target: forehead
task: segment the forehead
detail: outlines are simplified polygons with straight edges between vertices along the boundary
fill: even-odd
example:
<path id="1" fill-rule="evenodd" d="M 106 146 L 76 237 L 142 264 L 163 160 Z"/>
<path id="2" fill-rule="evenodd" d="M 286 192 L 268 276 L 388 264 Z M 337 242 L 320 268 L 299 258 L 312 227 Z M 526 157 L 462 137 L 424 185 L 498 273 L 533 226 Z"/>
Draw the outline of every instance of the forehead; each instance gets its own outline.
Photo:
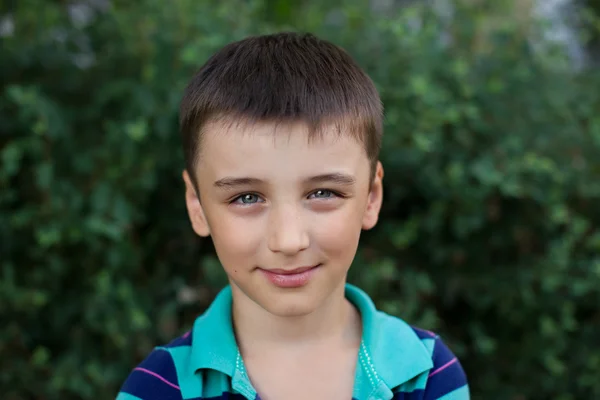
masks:
<path id="1" fill-rule="evenodd" d="M 355 174 L 364 169 L 368 169 L 368 159 L 363 144 L 356 138 L 339 130 L 336 126 L 324 126 L 317 134 L 311 135 L 307 124 L 279 124 L 257 123 L 255 124 L 210 124 L 203 132 L 200 156 L 198 166 L 200 175 L 206 172 L 219 175 L 237 174 L 241 171 L 263 175 L 278 175 L 308 174 L 321 172 L 325 169 L 342 169 Z"/>

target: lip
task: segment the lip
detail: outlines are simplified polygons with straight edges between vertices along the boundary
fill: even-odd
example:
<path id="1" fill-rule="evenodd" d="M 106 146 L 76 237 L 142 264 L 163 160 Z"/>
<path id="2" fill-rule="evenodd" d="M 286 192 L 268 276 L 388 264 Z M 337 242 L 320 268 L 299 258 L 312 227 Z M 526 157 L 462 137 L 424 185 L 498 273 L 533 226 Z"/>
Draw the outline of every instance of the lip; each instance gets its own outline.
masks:
<path id="1" fill-rule="evenodd" d="M 282 269 L 260 269 L 264 276 L 273 284 L 281 288 L 296 288 L 306 286 L 322 264 L 318 264 L 313 266 L 306 266 L 288 270 Z"/>
<path id="2" fill-rule="evenodd" d="M 289 270 L 281 269 L 273 269 L 265 270 L 268 272 L 281 275 L 287 275 L 298 274 L 309 270 L 316 267 L 318 265 L 313 265 L 315 266 L 309 266 L 301 267 Z"/>

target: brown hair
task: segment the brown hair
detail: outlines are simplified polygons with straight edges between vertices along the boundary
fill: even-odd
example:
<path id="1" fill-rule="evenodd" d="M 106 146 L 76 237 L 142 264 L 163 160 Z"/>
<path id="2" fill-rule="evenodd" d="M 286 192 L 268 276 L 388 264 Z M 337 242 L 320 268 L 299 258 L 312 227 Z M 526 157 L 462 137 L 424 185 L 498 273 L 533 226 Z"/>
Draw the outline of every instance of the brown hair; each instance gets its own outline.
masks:
<path id="1" fill-rule="evenodd" d="M 371 163 L 371 171 L 373 175 L 381 146 L 383 112 L 380 97 L 372 81 L 345 51 L 339 47 L 310 34 L 278 33 L 269 35 L 251 37 L 228 44 L 210 58 L 194 76 L 185 91 L 180 107 L 180 123 L 186 168 L 195 182 L 194 170 L 198 158 L 203 130 L 207 124 L 217 121 L 240 122 L 306 123 L 309 127 L 309 139 L 321 133 L 323 127 L 336 126 L 339 134 L 350 134 L 362 142 Z"/>

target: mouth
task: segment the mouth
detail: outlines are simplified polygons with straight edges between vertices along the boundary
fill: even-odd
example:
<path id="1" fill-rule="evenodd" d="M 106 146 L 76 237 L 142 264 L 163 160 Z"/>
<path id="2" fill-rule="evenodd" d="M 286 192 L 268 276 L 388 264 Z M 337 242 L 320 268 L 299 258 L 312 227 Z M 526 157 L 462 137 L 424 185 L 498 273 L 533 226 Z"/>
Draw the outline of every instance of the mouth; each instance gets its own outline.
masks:
<path id="1" fill-rule="evenodd" d="M 316 264 L 318 265 L 309 266 L 305 266 L 292 269 L 269 269 L 265 271 L 275 274 L 282 275 L 290 275 L 299 274 L 305 272 L 314 268 L 318 267 L 320 264 Z"/>
<path id="2" fill-rule="evenodd" d="M 313 266 L 305 266 L 292 269 L 260 269 L 264 276 L 274 285 L 281 288 L 298 288 L 306 285 L 320 268 L 321 264 L 318 264 Z"/>

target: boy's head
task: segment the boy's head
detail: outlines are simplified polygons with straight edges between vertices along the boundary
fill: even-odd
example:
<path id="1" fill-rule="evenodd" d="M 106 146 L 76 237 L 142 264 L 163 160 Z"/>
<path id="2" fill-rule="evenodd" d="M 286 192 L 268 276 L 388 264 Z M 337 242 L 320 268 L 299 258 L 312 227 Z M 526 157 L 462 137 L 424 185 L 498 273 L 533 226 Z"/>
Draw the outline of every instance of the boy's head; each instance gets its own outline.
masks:
<path id="1" fill-rule="evenodd" d="M 378 159 L 382 133 L 382 108 L 379 96 L 371 80 L 343 50 L 311 35 L 284 33 L 250 38 L 227 45 L 209 59 L 191 81 L 181 103 L 180 121 L 184 144 L 185 162 L 186 203 L 194 230 L 201 236 L 211 236 L 218 256 L 232 284 L 234 296 L 252 307 L 257 305 L 277 316 L 305 315 L 317 309 L 334 292 L 342 293 L 347 271 L 355 255 L 361 230 L 375 226 L 381 204 L 383 171 Z"/>
<path id="2" fill-rule="evenodd" d="M 180 125 L 183 138 L 186 168 L 194 180 L 197 163 L 202 154 L 202 140 L 210 123 L 240 124 L 265 123 L 276 124 L 305 123 L 309 129 L 309 139 L 319 136 L 323 130 L 335 126 L 341 135 L 353 136 L 361 142 L 370 161 L 371 172 L 374 173 L 380 149 L 382 133 L 382 107 L 379 95 L 371 80 L 344 50 L 326 41 L 321 40 L 309 34 L 281 33 L 249 38 L 229 44 L 212 56 L 194 77 L 186 89 L 180 108 Z"/>

